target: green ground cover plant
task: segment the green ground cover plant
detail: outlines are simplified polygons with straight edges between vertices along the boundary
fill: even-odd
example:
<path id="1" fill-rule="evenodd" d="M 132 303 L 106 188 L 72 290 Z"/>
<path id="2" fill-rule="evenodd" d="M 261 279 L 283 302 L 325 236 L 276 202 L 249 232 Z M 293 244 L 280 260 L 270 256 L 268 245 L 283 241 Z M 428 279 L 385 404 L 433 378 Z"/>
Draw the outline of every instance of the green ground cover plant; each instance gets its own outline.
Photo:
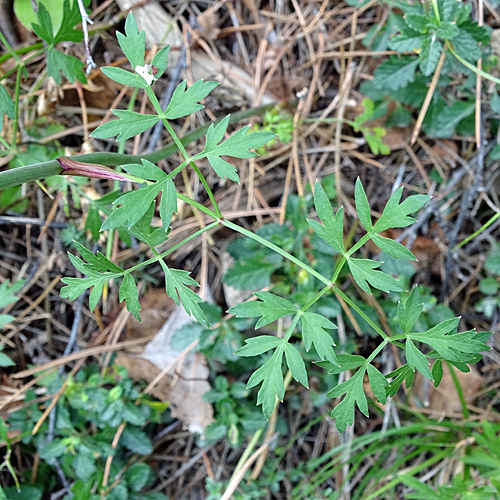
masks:
<path id="1" fill-rule="evenodd" d="M 307 199 L 291 197 L 288 207 L 289 226 L 264 227 L 254 232 L 225 218 L 200 167 L 209 164 L 221 181 L 240 182 L 237 170 L 226 158 L 252 158 L 276 137 L 274 130 L 292 134 L 291 121 L 282 115 L 268 117 L 268 124 L 260 129 L 245 126 L 227 135 L 235 116 L 226 117 L 199 130 L 195 137 L 205 137 L 204 149 L 193 156 L 186 153 L 186 137 L 180 138 L 170 122 L 201 110 L 201 103 L 219 83 L 199 80 L 189 87 L 183 81 L 176 89 L 167 108 L 163 111 L 152 88 L 168 65 L 169 46 L 160 49 L 148 65 L 145 55 L 145 38 L 131 13 L 117 39 L 130 65 L 129 71 L 115 66 L 101 69 L 114 82 L 144 91 L 156 113 L 143 115 L 130 110 L 113 110 L 117 119 L 100 126 L 91 135 L 98 140 L 116 137 L 121 144 L 161 122 L 173 140 L 171 148 L 142 158 L 112 153 L 66 157 L 58 151 L 41 163 L 0 172 L 0 190 L 59 174 L 51 186 L 81 195 L 77 182 L 69 184 L 64 175 L 126 182 L 136 188 L 122 193 L 119 188 L 90 204 L 86 228 L 97 242 L 102 232 L 118 231 L 123 240 L 132 237 L 148 245 L 154 256 L 128 269 L 110 260 L 110 255 L 91 251 L 85 238 L 74 238 L 69 258 L 75 269 L 85 277 L 64 277 L 61 297 L 75 300 L 89 290 L 89 310 L 97 308 L 110 279 L 120 283 L 119 299 L 139 322 L 142 314 L 137 289 L 137 274 L 158 263 L 164 272 L 166 294 L 197 321 L 196 327 L 201 349 L 214 359 L 243 360 L 254 371 L 245 387 L 217 377 L 214 389 L 206 396 L 220 414 L 205 439 L 226 437 L 234 447 L 241 444 L 249 427 L 244 412 L 234 403 L 258 388 L 256 402 L 268 420 L 284 396 L 291 378 L 308 389 L 311 371 L 324 370 L 326 380 L 338 380 L 339 374 L 351 374 L 341 383 L 329 387 L 327 397 L 340 399 L 331 414 L 339 433 L 354 424 L 357 410 L 369 417 L 369 404 L 364 383 L 366 378 L 377 401 L 383 404 L 404 385 L 409 389 L 417 371 L 437 386 L 443 377 L 443 365 L 454 366 L 464 372 L 480 360 L 492 332 L 459 331 L 460 318 L 429 314 L 431 297 L 426 287 L 410 286 L 411 273 L 401 276 L 395 263 L 417 261 L 411 250 L 384 234 L 391 229 L 409 227 L 431 197 L 421 194 L 405 195 L 402 187 L 395 190 L 376 219 L 360 178 L 355 182 L 354 197 L 357 220 L 364 233 L 356 242 L 347 232 L 343 207 L 336 207 L 330 180 L 317 181 L 309 190 Z M 129 434 L 114 465 L 117 475 L 131 454 L 148 455 L 151 446 L 141 427 L 159 420 L 158 409 L 149 399 L 142 399 L 125 374 L 116 368 L 101 379 L 90 368 L 70 383 L 59 406 L 55 437 L 47 445 L 28 435 L 37 418 L 13 413 L 9 426 L 23 433 L 23 444 L 34 447 L 49 466 L 52 459 L 61 459 L 66 474 L 75 481 L 73 493 L 90 494 L 102 481 L 103 459 L 113 452 L 109 447 L 110 430 L 125 421 Z M 365 86 L 364 115 L 349 123 L 364 135 L 373 153 L 387 153 L 381 142 L 384 130 L 363 126 L 389 94 L 408 106 L 418 107 L 425 97 L 425 88 L 445 51 L 456 59 L 445 58 L 449 73 L 456 70 L 455 63 L 467 69 L 483 54 L 479 44 L 487 44 L 488 32 L 470 20 L 470 9 L 447 1 L 432 4 L 433 9 L 394 3 L 406 15 L 390 18 L 392 28 L 384 27 L 373 38 L 398 32 L 387 45 L 406 54 L 390 58 L 378 67 L 374 80 Z M 244 280 L 254 291 L 273 284 L 272 291 L 256 291 L 252 300 L 236 305 L 228 311 L 237 317 L 214 333 L 210 326 L 221 321 L 221 311 L 211 314 L 195 290 L 199 285 L 185 270 L 171 268 L 167 259 L 176 249 L 219 225 L 242 235 L 228 249 L 237 262 L 224 279 L 232 286 Z M 61 41 L 80 41 L 81 35 L 71 28 L 80 20 L 75 5 L 66 0 L 68 8 L 58 33 L 54 34 L 50 13 L 41 3 L 35 33 L 47 43 L 48 73 L 60 82 L 61 73 L 70 81 L 86 81 L 80 62 L 54 48 Z M 352 348 L 335 346 L 339 297 L 379 343 L 367 357 L 356 354 Z M 167 241 L 179 199 L 214 220 L 179 243 L 160 253 L 155 248 Z M 156 499 L 155 493 L 141 493 L 152 475 L 149 466 L 139 462 L 130 466 L 119 484 L 110 491 L 107 498 Z M 436 93 L 427 116 L 446 115 L 446 130 L 425 129 L 430 135 L 449 136 L 474 111 L 472 100 L 447 107 L 445 98 Z M 192 169 L 205 189 L 211 208 L 179 192 L 173 179 L 185 169 Z M 385 330 L 361 299 L 353 299 L 348 291 L 351 283 L 382 301 L 391 313 L 390 331 Z M 0 110 L 16 123 L 18 119 L 19 83 L 24 67 L 19 64 L 14 98 L 0 85 Z M 392 348 L 399 349 L 407 363 L 388 374 L 376 367 L 382 351 Z M 251 320 L 257 330 L 279 321 L 286 325 L 283 334 L 265 334 L 242 338 Z M 185 158 L 170 174 L 163 171 L 154 162 L 177 151 Z M 416 491 L 411 498 L 421 498 L 430 492 L 417 486 L 410 472 L 386 489 L 402 483 Z M 96 398 L 96 404 L 117 409 L 106 412 L 79 412 L 90 398 Z M 439 490 L 440 498 L 451 498 L 461 483 Z M 3 143 L 8 152 L 18 156 L 15 132 L 12 144 Z M 368 244 L 383 252 L 382 257 L 369 258 Z M 16 206 L 19 194 L 15 191 L 3 206 Z M 476 494 L 493 494 L 494 481 Z M 160 215 L 162 227 L 152 226 L 153 215 Z M 221 485 L 211 484 L 211 495 L 219 495 Z M 492 283 L 482 291 L 493 294 L 499 289 Z M 481 458 L 472 453 L 468 460 L 482 466 Z M 302 242 L 310 237 L 312 250 L 305 251 Z M 99 431 L 89 436 L 86 429 L 93 424 Z M 353 462 L 369 455 L 372 449 L 352 458 Z M 258 494 L 249 485 L 246 499 Z M 474 50 L 464 53 L 465 43 L 471 43 Z M 102 389 L 105 384 L 114 386 L 110 393 Z M 377 498 L 383 487 L 366 498 Z M 323 473 L 332 475 L 337 463 Z M 485 424 L 483 433 L 496 433 Z M 0 362 L 8 363 L 2 352 Z M 415 432 L 427 430 L 423 424 Z"/>
<path id="2" fill-rule="evenodd" d="M 164 260 L 179 244 L 160 254 L 154 248 L 167 239 L 172 215 L 177 209 L 177 199 L 182 200 L 215 220 L 188 237 L 186 242 L 218 225 L 223 225 L 272 250 L 312 276 L 324 286 L 307 303 L 298 305 L 271 292 L 256 292 L 256 300 L 235 306 L 230 311 L 238 317 L 259 317 L 256 329 L 289 315 L 293 318 L 283 338 L 266 335 L 249 338 L 236 354 L 249 357 L 269 352 L 270 358 L 254 372 L 248 383 L 249 388 L 260 385 L 258 400 L 265 416 L 269 418 L 278 400 L 282 402 L 284 395 L 283 365 L 287 366 L 296 381 L 308 387 L 307 368 L 295 345 L 298 330 L 307 351 L 313 347 L 322 366 L 334 373 L 355 370 L 350 379 L 331 390 L 329 396 L 343 398 L 332 413 L 340 432 L 353 423 L 356 406 L 368 417 L 368 404 L 363 387 L 363 377 L 367 373 L 373 391 L 380 402 L 385 402 L 387 396 L 395 394 L 404 381 L 409 387 L 416 369 L 438 385 L 442 372 L 442 361 L 451 363 L 463 370 L 468 370 L 466 363 L 478 362 L 491 332 L 457 332 L 459 318 L 446 320 L 423 332 L 412 331 L 423 309 L 418 288 L 414 288 L 398 308 L 399 332 L 386 333 L 367 316 L 339 287 L 339 277 L 346 266 L 359 288 L 368 293 L 375 289 L 385 292 L 400 292 L 405 290 L 394 276 L 379 270 L 382 262 L 354 256 L 369 240 L 394 259 L 416 260 L 413 254 L 401 244 L 380 234 L 388 229 L 406 227 L 416 220 L 410 217 L 428 201 L 428 195 L 413 195 L 402 200 L 403 188 L 394 191 L 377 221 L 372 220 L 370 205 L 360 180 L 356 181 L 355 196 L 357 215 L 367 234 L 347 249 L 344 242 L 344 212 L 341 206 L 334 215 L 330 201 L 319 181 L 314 185 L 314 206 L 320 222 L 311 218 L 307 222 L 316 235 L 332 249 L 336 264 L 331 277 L 325 276 L 272 242 L 224 218 L 210 188 L 196 163 L 205 158 L 220 178 L 239 182 L 237 170 L 222 157 L 250 158 L 256 154 L 252 151 L 268 142 L 275 135 L 266 131 L 249 132 L 249 127 L 240 128 L 224 141 L 229 122 L 228 116 L 207 129 L 204 151 L 190 157 L 169 121 L 202 110 L 201 101 L 218 83 L 199 81 L 187 89 L 185 81 L 178 86 L 166 111 L 162 110 L 151 86 L 164 72 L 168 63 L 169 46 L 165 47 L 154 56 L 150 66 L 145 64 L 145 34 L 139 31 L 132 13 L 125 23 L 125 34 L 118 34 L 118 41 L 133 70 L 110 67 L 102 69 L 104 74 L 118 83 L 145 90 L 157 114 L 145 115 L 125 110 L 114 110 L 118 119 L 100 126 L 91 135 L 97 138 L 116 137 L 125 141 L 162 121 L 185 160 L 168 175 L 145 158 L 141 164 L 123 164 L 121 173 L 101 165 L 83 163 L 73 158 L 59 157 L 60 168 L 67 174 L 128 181 L 138 184 L 140 188 L 120 195 L 113 200 L 114 208 L 101 225 L 100 231 L 122 228 L 148 245 L 155 256 L 129 269 L 123 269 L 100 253 L 94 254 L 80 243 L 75 243 L 79 256 L 69 253 L 70 260 L 84 278 L 63 277 L 62 296 L 74 300 L 90 288 L 89 304 L 91 311 L 98 305 L 106 282 L 121 279 L 120 298 L 135 317 L 140 320 L 140 305 L 133 272 L 157 261 L 164 271 L 166 293 L 191 316 L 206 326 L 208 322 L 200 305 L 201 299 L 189 286 L 199 286 L 186 271 L 170 268 Z M 368 358 L 335 353 L 332 333 L 336 324 L 309 309 L 323 296 L 334 291 L 377 332 L 383 340 Z M 172 178 L 188 166 L 196 172 L 212 203 L 213 210 L 177 192 Z M 388 376 L 382 374 L 372 363 L 379 353 L 391 344 L 405 351 L 407 364 Z M 164 227 L 154 229 L 150 222 L 160 194 L 159 213 Z M 429 359 L 437 360 L 431 373 Z M 7 173 L 15 175 L 19 168 Z"/>

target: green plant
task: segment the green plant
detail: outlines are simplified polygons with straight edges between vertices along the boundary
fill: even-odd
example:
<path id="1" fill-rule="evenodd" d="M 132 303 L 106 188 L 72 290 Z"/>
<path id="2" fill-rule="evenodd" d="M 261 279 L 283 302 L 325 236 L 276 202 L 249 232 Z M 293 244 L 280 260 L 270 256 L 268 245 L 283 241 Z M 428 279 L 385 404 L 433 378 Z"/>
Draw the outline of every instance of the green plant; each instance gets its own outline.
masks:
<path id="1" fill-rule="evenodd" d="M 50 423 L 45 422 L 35 436 L 32 432 L 34 425 L 41 416 L 33 389 L 26 394 L 26 404 L 22 409 L 12 412 L 7 419 L 10 429 L 18 431 L 26 452 L 36 450 L 39 454 L 41 461 L 38 479 L 34 485 L 21 485 L 21 491 L 27 493 L 34 489 L 34 493 L 41 496 L 51 491 L 55 483 L 54 459 L 58 461 L 65 474 L 74 484 L 71 490 L 81 498 L 96 500 L 104 496 L 109 499 L 152 500 L 165 500 L 165 496 L 154 492 L 145 492 L 153 479 L 152 468 L 140 459 L 140 455 L 149 455 L 154 447 L 144 428 L 158 422 L 167 405 L 155 401 L 139 392 L 134 386 L 123 367 L 112 366 L 101 376 L 98 365 L 91 365 L 79 372 L 74 379 L 69 379 L 68 386 L 55 408 L 55 422 L 52 428 Z M 49 391 L 57 392 L 62 381 L 50 375 L 41 381 Z M 105 464 L 108 457 L 114 457 L 107 475 L 112 481 L 104 481 Z M 120 425 L 124 425 L 116 445 L 111 445 Z M 7 495 L 15 493 L 15 488 L 7 488 Z M 11 441 L 6 440 L 9 451 Z M 4 431 L 0 436 L 5 440 Z"/>
<path id="2" fill-rule="evenodd" d="M 248 158 L 257 155 L 252 150 L 262 146 L 275 136 L 268 132 L 249 132 L 249 127 L 240 128 L 224 141 L 229 122 L 228 116 L 207 129 L 204 150 L 190 157 L 170 122 L 202 109 L 200 102 L 218 83 L 199 81 L 187 89 L 185 81 L 177 87 L 166 110 L 162 110 L 151 86 L 163 74 L 168 63 L 168 46 L 157 52 L 150 65 L 145 63 L 144 32 L 139 32 L 134 17 L 130 13 L 125 24 L 125 35 L 118 34 L 119 44 L 131 65 L 133 72 L 114 67 L 103 68 L 103 72 L 116 82 L 144 90 L 157 114 L 142 115 L 129 110 L 114 110 L 117 120 L 106 123 L 93 132 L 93 137 L 127 139 L 146 130 L 161 120 L 185 160 L 168 175 L 146 158 L 139 163 L 127 163 L 127 157 L 119 157 L 123 172 L 96 164 L 89 164 L 65 157 L 58 158 L 61 167 L 55 172 L 52 164 L 15 169 L 0 174 L 0 186 L 37 178 L 46 171 L 91 177 L 131 181 L 140 185 L 138 189 L 124 193 L 113 200 L 114 208 L 99 228 L 102 232 L 122 228 L 151 247 L 153 257 L 128 269 L 122 268 L 101 253 L 94 254 L 80 243 L 74 243 L 81 257 L 69 253 L 70 261 L 85 278 L 65 277 L 61 295 L 72 300 L 91 288 L 89 300 L 91 310 L 97 306 L 106 283 L 110 280 L 121 280 L 119 298 L 136 318 L 140 319 L 140 307 L 134 272 L 158 262 L 164 271 L 166 293 L 202 324 L 209 325 L 201 305 L 202 299 L 189 287 L 197 285 L 186 270 L 172 269 L 165 261 L 166 257 L 185 243 L 217 226 L 224 226 L 267 248 L 300 269 L 300 275 L 308 274 L 324 286 L 319 292 L 316 288 L 301 305 L 270 292 L 256 292 L 257 300 L 237 305 L 230 310 L 238 317 L 259 317 L 257 329 L 285 316 L 293 316 L 284 336 L 264 335 L 247 339 L 246 344 L 237 351 L 240 356 L 251 357 L 266 353 L 267 359 L 249 379 L 248 388 L 260 385 L 257 399 L 266 417 L 270 416 L 279 400 L 284 400 L 283 363 L 296 381 L 308 387 L 307 370 L 299 348 L 301 338 L 307 351 L 313 347 L 320 365 L 334 374 L 352 370 L 352 377 L 329 392 L 330 397 L 343 397 L 332 413 L 339 431 L 353 424 L 356 405 L 368 417 L 368 404 L 363 385 L 363 377 L 367 373 L 374 394 L 380 402 L 395 394 L 403 382 L 410 386 L 416 370 L 438 384 L 442 374 L 442 361 L 449 362 L 467 372 L 467 364 L 479 361 L 491 333 L 470 331 L 456 333 L 460 318 L 447 319 L 424 331 L 413 330 L 423 308 L 417 286 L 398 307 L 398 331 L 385 332 L 340 287 L 348 272 L 362 291 L 370 294 L 374 288 L 385 292 L 402 292 L 406 289 L 392 275 L 381 270 L 381 261 L 353 256 L 370 241 L 394 259 L 415 260 L 414 255 L 401 244 L 380 234 L 389 229 L 409 226 L 415 221 L 411 216 L 427 202 L 428 196 L 414 195 L 402 200 L 403 188 L 394 191 L 376 222 L 372 220 L 370 205 L 360 179 L 355 184 L 356 211 L 365 233 L 355 244 L 344 245 L 344 211 L 341 206 L 334 215 L 328 196 L 319 182 L 314 185 L 314 206 L 321 222 L 309 218 L 307 223 L 335 258 L 335 265 L 330 278 L 315 270 L 305 258 L 298 258 L 268 239 L 224 218 L 211 189 L 196 162 L 206 160 L 221 179 L 239 180 L 236 169 L 221 156 Z M 329 293 L 334 293 L 369 324 L 382 340 L 368 357 L 336 353 L 331 332 L 336 328 L 334 323 L 310 308 Z M 177 210 L 177 198 L 215 220 L 161 254 L 154 248 L 167 239 L 172 216 Z M 173 178 L 189 165 L 200 180 L 212 205 L 213 210 L 177 191 Z M 405 352 L 407 363 L 391 374 L 385 376 L 372 363 L 388 345 L 398 348 Z M 158 209 L 162 222 L 162 228 L 151 227 L 157 196 L 161 196 Z M 437 360 L 431 373 L 428 358 Z"/>
<path id="3" fill-rule="evenodd" d="M 23 286 L 24 282 L 22 279 L 16 282 L 11 284 L 7 280 L 0 284 L 0 309 L 19 300 L 14 294 Z M 5 354 L 1 352 L 5 346 L 0 342 L 0 367 L 11 366 L 15 363 Z M 0 314 L 0 330 L 2 330 L 5 324 L 12 322 L 16 318 L 12 315 L 8 314 Z"/>
<path id="4" fill-rule="evenodd" d="M 496 67 L 496 58 L 488 54 L 491 29 L 486 26 L 480 26 L 471 17 L 472 4 L 450 0 L 432 0 L 428 2 L 417 2 L 413 3 L 394 1 L 385 2 L 392 8 L 385 25 L 373 27 L 364 40 L 365 44 L 375 50 L 393 49 L 401 54 L 391 56 L 377 67 L 374 73 L 374 79 L 363 83 L 361 89 L 363 94 L 378 103 L 393 99 L 398 105 L 396 112 L 404 111 L 406 106 L 424 110 L 423 128 L 430 137 L 449 137 L 454 131 L 469 134 L 474 125 L 472 116 L 475 108 L 475 97 L 471 90 L 476 83 L 476 74 L 498 84 L 499 79 L 476 67 L 477 60 L 485 56 L 483 63 L 485 69 Z M 461 98 L 453 98 L 447 90 L 452 79 L 461 74 L 467 78 L 460 84 Z"/>

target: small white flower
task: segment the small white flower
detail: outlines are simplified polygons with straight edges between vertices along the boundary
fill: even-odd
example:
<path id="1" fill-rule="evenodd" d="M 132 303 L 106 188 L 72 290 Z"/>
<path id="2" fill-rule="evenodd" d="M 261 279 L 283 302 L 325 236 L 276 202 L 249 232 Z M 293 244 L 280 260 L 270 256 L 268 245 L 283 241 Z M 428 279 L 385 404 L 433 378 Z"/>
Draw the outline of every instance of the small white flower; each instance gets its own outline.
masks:
<path id="1" fill-rule="evenodd" d="M 144 78 L 144 79 L 149 86 L 151 86 L 157 79 L 154 75 L 150 73 L 150 71 L 152 67 L 151 65 L 146 64 L 143 66 L 136 66 L 135 68 L 135 72 Z"/>

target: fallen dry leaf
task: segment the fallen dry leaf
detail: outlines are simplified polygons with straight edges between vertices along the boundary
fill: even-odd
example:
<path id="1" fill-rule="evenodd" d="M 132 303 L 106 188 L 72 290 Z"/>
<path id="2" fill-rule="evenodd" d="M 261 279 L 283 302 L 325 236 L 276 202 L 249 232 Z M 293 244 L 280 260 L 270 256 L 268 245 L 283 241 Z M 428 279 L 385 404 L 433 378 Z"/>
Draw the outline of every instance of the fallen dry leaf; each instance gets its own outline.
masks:
<path id="1" fill-rule="evenodd" d="M 455 415 L 462 412 L 462 408 L 454 382 L 446 364 L 443 364 L 443 377 L 439 386 L 435 388 L 432 382 L 423 377 L 420 373 L 416 373 L 414 384 L 412 387 L 412 406 L 424 407 L 431 410 L 432 414 L 439 417 Z M 464 373 L 453 367 L 463 392 L 466 403 L 472 403 L 477 396 L 477 394 L 483 383 L 483 378 L 475 368 L 470 366 L 471 372 Z"/>
<path id="2" fill-rule="evenodd" d="M 116 362 L 127 368 L 131 377 L 145 380 L 150 383 L 165 369 L 165 374 L 150 391 L 156 398 L 170 403 L 172 416 L 179 419 L 190 432 L 203 434 L 204 430 L 213 420 L 213 407 L 203 399 L 203 395 L 211 388 L 208 382 L 209 371 L 204 356 L 191 350 L 182 356 L 180 351 L 171 346 L 172 335 L 181 327 L 193 321 L 182 308 L 177 308 L 163 290 L 157 290 L 147 294 L 141 304 L 141 324 L 131 317 L 126 335 L 130 338 L 137 338 L 154 334 L 156 335 L 144 348 L 142 352 L 122 352 L 117 355 Z"/>

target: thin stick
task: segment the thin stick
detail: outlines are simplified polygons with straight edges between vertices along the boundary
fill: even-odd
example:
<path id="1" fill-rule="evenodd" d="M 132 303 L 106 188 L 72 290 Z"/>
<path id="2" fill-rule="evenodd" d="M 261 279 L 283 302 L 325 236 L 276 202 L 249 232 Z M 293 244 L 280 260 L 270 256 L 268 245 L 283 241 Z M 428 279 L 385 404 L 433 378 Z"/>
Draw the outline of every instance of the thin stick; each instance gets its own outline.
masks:
<path id="1" fill-rule="evenodd" d="M 481 137 L 481 103 L 482 81 L 482 77 L 478 72 L 476 75 L 476 91 L 475 114 L 475 136 L 477 147 L 478 149 L 480 147 Z M 478 25 L 483 26 L 484 9 L 483 8 L 483 0 L 478 0 L 478 14 L 477 12 L 478 20 Z M 479 58 L 477 62 L 477 67 L 480 72 L 482 69 L 482 58 Z"/>
<path id="2" fill-rule="evenodd" d="M 445 57 L 445 52 L 443 51 L 438 62 L 435 72 L 426 96 L 418 117 L 417 121 L 415 125 L 410 143 L 411 146 L 416 142 L 424 119 L 432 98 L 434 92 L 444 63 Z"/>

